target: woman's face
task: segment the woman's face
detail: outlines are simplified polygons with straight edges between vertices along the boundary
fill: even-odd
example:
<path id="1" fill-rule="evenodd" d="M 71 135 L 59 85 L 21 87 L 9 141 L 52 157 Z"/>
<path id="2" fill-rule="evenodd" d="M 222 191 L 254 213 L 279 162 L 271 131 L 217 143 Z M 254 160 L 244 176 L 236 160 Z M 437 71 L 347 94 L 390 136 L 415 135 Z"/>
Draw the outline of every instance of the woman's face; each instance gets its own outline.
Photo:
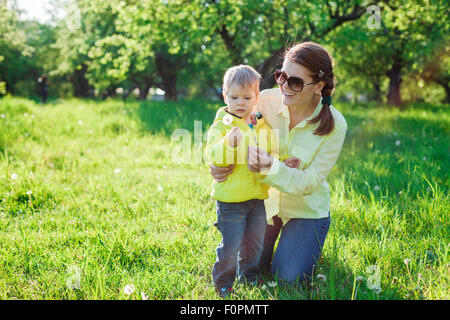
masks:
<path id="1" fill-rule="evenodd" d="M 309 104 L 320 96 L 315 93 L 320 91 L 323 86 L 323 82 L 318 83 L 304 86 L 302 92 L 296 92 L 292 90 L 288 87 L 288 83 L 287 81 L 280 87 L 283 98 L 283 103 L 287 106 L 297 106 L 307 104 Z M 283 71 L 290 77 L 297 77 L 303 79 L 304 83 L 309 83 L 314 81 L 310 75 L 311 71 L 305 67 L 288 59 L 285 59 L 281 71 Z"/>

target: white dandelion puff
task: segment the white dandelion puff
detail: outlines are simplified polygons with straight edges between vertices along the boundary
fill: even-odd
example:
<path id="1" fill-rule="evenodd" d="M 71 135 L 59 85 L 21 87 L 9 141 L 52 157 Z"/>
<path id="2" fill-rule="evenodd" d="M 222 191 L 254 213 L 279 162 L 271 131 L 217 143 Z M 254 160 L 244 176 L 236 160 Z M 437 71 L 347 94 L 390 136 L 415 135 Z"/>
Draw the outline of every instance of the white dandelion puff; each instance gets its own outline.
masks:
<path id="1" fill-rule="evenodd" d="M 401 142 L 400 140 L 397 140 L 395 143 L 396 146 L 400 146 Z"/>
<path id="2" fill-rule="evenodd" d="M 277 286 L 277 283 L 274 281 L 270 282 L 269 282 L 266 284 L 270 287 L 272 287 L 272 288 Z"/>
<path id="3" fill-rule="evenodd" d="M 1 118 L 5 118 L 5 114 L 1 114 L 0 116 Z"/>
<path id="4" fill-rule="evenodd" d="M 377 185 L 375 185 L 374 188 L 375 191 L 379 191 L 380 189 L 381 188 Z"/>
<path id="5" fill-rule="evenodd" d="M 118 168 L 113 171 L 117 174 L 121 172 L 121 168 Z"/>
<path id="6" fill-rule="evenodd" d="M 18 175 L 14 173 L 11 175 L 11 179 L 14 180 L 16 180 L 18 177 Z"/>
<path id="7" fill-rule="evenodd" d="M 124 293 L 128 295 L 130 295 L 134 292 L 135 288 L 134 285 L 130 284 L 129 284 L 125 286 L 124 289 Z"/>
<path id="8" fill-rule="evenodd" d="M 403 260 L 404 264 L 408 265 L 410 261 L 410 259 L 405 259 Z"/>
<path id="9" fill-rule="evenodd" d="M 158 191 L 162 191 L 161 192 L 163 191 L 163 187 L 159 185 L 158 187 Z"/>
<path id="10" fill-rule="evenodd" d="M 362 282 L 364 280 L 363 276 L 357 276 L 356 278 L 356 282 Z"/>
<path id="11" fill-rule="evenodd" d="M 31 189 L 30 191 L 29 189 L 26 193 L 27 195 L 31 195 L 32 193 Z"/>
<path id="12" fill-rule="evenodd" d="M 148 300 L 148 295 L 147 295 L 143 292 L 141 292 L 141 296 L 142 300 Z"/>
<path id="13" fill-rule="evenodd" d="M 230 125 L 232 123 L 233 119 L 231 115 L 225 115 L 222 121 L 225 125 Z"/>
<path id="14" fill-rule="evenodd" d="M 326 276 L 323 274 L 319 274 L 318 273 L 317 278 L 323 281 L 326 281 Z"/>
<path id="15" fill-rule="evenodd" d="M 83 125 L 83 121 L 81 120 L 79 120 L 78 123 L 78 125 Z"/>

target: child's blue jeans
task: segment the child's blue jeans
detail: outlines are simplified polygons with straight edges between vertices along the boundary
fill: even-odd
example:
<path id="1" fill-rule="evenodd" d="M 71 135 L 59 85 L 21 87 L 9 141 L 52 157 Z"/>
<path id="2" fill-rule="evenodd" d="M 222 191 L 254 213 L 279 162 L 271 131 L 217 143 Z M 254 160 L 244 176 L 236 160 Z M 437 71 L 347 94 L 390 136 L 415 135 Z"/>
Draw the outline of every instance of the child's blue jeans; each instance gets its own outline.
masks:
<path id="1" fill-rule="evenodd" d="M 266 226 L 266 213 L 263 200 L 252 199 L 244 202 L 232 203 L 227 203 L 216 200 L 216 208 L 218 221 L 216 225 L 222 236 L 222 240 L 216 249 L 217 258 L 213 268 L 213 279 L 216 289 L 227 287 L 232 287 L 237 274 L 239 282 L 254 282 L 257 278 L 259 267 L 259 262 L 263 247 L 264 237 Z"/>

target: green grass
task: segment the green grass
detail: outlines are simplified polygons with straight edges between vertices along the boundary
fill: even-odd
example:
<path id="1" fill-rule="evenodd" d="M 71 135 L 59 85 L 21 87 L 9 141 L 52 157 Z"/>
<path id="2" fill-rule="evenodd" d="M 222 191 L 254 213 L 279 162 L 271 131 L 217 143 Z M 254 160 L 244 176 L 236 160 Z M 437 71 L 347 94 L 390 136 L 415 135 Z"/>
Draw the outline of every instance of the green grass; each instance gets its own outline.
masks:
<path id="1" fill-rule="evenodd" d="M 209 198 L 211 182 L 207 163 L 173 164 L 171 153 L 177 143 L 170 138 L 174 129 L 185 128 L 194 134 L 194 120 L 202 121 L 203 134 L 207 130 L 220 104 L 203 101 L 157 102 L 140 102 L 67 100 L 41 105 L 25 99 L 6 97 L 0 101 L 0 299 L 141 299 L 141 291 L 151 299 L 217 299 L 210 278 L 220 234 L 213 226 L 215 219 L 214 202 Z M 243 299 L 449 299 L 449 146 L 450 106 L 414 105 L 402 111 L 385 107 L 367 108 L 343 104 L 336 104 L 348 121 L 349 131 L 339 160 L 328 179 L 332 192 L 331 226 L 320 262 L 316 268 L 312 284 L 296 289 L 279 284 L 274 288 L 237 286 L 237 294 Z M 134 294 L 126 295 L 123 288 L 129 283 L 135 286 Z M 370 289 L 370 284 L 378 281 L 382 291 Z M 323 282 L 318 274 L 326 275 Z"/>

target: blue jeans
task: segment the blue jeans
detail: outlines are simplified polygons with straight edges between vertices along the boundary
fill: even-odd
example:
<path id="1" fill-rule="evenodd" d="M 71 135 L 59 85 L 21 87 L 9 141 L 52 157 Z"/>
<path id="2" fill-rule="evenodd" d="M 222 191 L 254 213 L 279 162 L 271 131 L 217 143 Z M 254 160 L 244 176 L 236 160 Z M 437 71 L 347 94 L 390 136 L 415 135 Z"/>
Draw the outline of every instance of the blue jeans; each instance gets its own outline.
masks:
<path id="1" fill-rule="evenodd" d="M 213 268 L 213 279 L 216 289 L 224 287 L 232 287 L 237 274 L 239 282 L 251 282 L 256 280 L 259 272 L 259 262 L 263 247 L 264 235 L 266 227 L 266 213 L 263 200 L 253 200 L 236 203 L 227 203 L 216 200 L 216 208 L 218 220 L 216 224 L 222 235 L 222 242 L 216 247 L 217 258 Z"/>
<path id="2" fill-rule="evenodd" d="M 267 275 L 271 272 L 280 279 L 291 284 L 300 283 L 312 275 L 313 266 L 316 264 L 320 256 L 330 224 L 330 213 L 327 218 L 317 219 L 291 219 L 282 227 L 281 219 L 276 216 L 274 218 L 274 226 L 267 225 L 264 242 L 264 247 L 260 262 L 260 272 Z M 274 255 L 273 252 L 275 243 L 281 230 L 281 235 Z"/>

